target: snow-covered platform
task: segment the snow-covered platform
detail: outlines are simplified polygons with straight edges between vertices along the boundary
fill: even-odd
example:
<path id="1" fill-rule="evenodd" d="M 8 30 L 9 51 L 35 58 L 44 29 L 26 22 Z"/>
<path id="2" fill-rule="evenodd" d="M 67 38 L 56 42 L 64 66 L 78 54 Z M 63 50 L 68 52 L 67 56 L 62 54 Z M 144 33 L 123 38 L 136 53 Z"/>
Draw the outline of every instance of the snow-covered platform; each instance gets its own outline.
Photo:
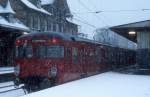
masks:
<path id="1" fill-rule="evenodd" d="M 20 88 L 21 89 L 17 89 L 14 87 L 14 83 L 12 81 L 8 82 L 0 83 L 0 97 L 19 97 L 25 95 L 25 94 L 24 90 Z"/>
<path id="2" fill-rule="evenodd" d="M 0 83 L 7 82 L 8 81 L 12 81 L 14 78 L 14 67 L 0 67 Z"/>
<path id="3" fill-rule="evenodd" d="M 76 81 L 75 81 L 58 86 L 44 90 L 34 93 L 23 96 L 24 97 L 150 97 L 150 76 L 132 75 L 122 74 L 111 72 L 107 72 L 109 73 L 105 73 L 94 76 Z"/>
<path id="4" fill-rule="evenodd" d="M 0 75 L 3 74 L 14 73 L 14 67 L 0 67 Z"/>

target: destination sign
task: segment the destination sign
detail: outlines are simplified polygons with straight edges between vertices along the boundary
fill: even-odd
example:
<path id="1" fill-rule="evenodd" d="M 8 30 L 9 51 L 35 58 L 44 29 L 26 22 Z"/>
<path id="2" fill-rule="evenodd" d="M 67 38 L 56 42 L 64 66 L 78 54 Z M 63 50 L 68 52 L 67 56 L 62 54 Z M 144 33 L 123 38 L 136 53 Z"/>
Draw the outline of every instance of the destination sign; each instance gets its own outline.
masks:
<path id="1" fill-rule="evenodd" d="M 37 39 L 39 40 L 32 40 L 32 42 L 46 42 L 46 40 L 41 40 Z"/>

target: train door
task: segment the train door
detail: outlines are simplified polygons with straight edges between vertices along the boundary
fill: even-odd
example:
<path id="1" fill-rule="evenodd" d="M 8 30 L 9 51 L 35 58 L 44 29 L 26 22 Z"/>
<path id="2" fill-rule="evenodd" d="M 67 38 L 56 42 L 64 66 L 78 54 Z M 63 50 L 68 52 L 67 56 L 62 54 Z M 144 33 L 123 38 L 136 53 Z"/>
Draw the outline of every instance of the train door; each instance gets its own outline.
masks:
<path id="1" fill-rule="evenodd" d="M 67 52 L 65 52 L 66 56 L 66 60 L 65 58 L 66 61 L 65 62 L 65 72 L 70 73 L 71 71 L 72 57 L 72 48 L 68 46 L 68 48 L 67 46 L 65 51 Z"/>
<path id="2" fill-rule="evenodd" d="M 76 78 L 80 78 L 82 69 L 80 65 L 80 61 L 79 60 L 80 56 L 79 55 L 79 51 L 78 47 L 72 47 L 72 72 L 74 77 Z"/>
<path id="3" fill-rule="evenodd" d="M 80 50 L 80 63 L 82 70 L 82 74 L 83 76 L 86 75 L 86 67 L 85 69 L 86 65 L 85 67 L 86 63 L 86 57 L 85 52 L 86 54 L 85 49 L 83 46 Z"/>

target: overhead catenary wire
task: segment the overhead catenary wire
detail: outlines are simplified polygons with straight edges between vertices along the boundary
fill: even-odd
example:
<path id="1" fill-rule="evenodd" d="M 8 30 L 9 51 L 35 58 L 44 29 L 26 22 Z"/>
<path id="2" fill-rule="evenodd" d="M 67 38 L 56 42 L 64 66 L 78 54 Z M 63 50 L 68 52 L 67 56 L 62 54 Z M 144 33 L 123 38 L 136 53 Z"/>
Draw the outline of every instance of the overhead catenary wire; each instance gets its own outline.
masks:
<path id="1" fill-rule="evenodd" d="M 87 25 L 93 28 L 98 28 L 96 26 L 91 24 L 86 21 L 81 20 L 76 18 L 72 18 L 75 20 L 82 23 Z"/>
<path id="2" fill-rule="evenodd" d="M 78 0 L 79 4 L 83 6 L 84 8 L 90 12 L 91 12 L 93 11 L 82 2 L 80 1 L 82 0 Z M 102 23 L 109 27 L 109 25 L 102 19 L 98 16 L 97 15 L 93 15 L 99 20 L 101 20 Z"/>
<path id="3" fill-rule="evenodd" d="M 102 17 L 105 21 L 103 22 L 107 21 L 106 24 L 107 27 L 109 27 L 108 23 L 110 24 L 111 22 L 111 20 L 106 17 L 106 14 L 105 17 L 102 13 L 101 15 L 102 16 L 101 19 Z M 95 4 L 91 3 L 92 7 L 95 8 L 96 7 Z M 101 5 L 100 5 L 102 9 L 102 0 L 99 0 L 99 1 Z M 89 2 L 92 0 L 87 0 Z M 98 15 L 97 13 L 96 15 Z M 98 9 L 98 8 L 97 7 L 97 9 Z M 108 21 L 109 21 L 110 22 L 108 22 Z"/>
<path id="4" fill-rule="evenodd" d="M 73 14 L 84 14 L 93 13 L 97 14 L 102 13 L 118 13 L 129 12 L 133 12 L 146 11 L 150 11 L 150 9 L 133 9 L 129 10 L 100 10 L 94 11 L 80 12 L 73 12 Z"/>

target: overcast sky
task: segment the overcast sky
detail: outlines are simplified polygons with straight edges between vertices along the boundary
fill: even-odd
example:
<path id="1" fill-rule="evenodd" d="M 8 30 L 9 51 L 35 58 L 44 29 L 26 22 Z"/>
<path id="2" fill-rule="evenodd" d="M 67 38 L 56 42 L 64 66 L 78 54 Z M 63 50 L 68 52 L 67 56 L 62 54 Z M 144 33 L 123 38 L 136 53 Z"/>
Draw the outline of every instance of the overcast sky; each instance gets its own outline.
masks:
<path id="1" fill-rule="evenodd" d="M 150 9 L 150 0 L 67 0 L 71 11 L 74 16 L 74 18 L 76 18 L 77 19 L 73 21 L 81 26 L 81 30 L 79 30 L 83 33 L 92 34 L 93 31 L 97 28 L 99 28 L 107 26 L 111 27 L 112 26 L 124 24 L 138 21 L 142 21 L 145 20 L 150 19 L 150 10 L 147 10 L 143 11 L 140 9 Z M 96 11 L 104 11 L 104 12 L 96 14 L 97 13 L 88 13 L 90 12 L 94 12 Z M 137 10 L 135 11 L 122 11 L 116 12 L 116 10 Z M 110 11 L 112 10 L 115 10 L 115 12 Z M 86 22 L 86 24 L 82 23 L 82 22 Z M 92 26 L 87 25 L 88 24 L 92 24 L 90 25 Z M 96 27 L 93 27 L 94 26 Z"/>

